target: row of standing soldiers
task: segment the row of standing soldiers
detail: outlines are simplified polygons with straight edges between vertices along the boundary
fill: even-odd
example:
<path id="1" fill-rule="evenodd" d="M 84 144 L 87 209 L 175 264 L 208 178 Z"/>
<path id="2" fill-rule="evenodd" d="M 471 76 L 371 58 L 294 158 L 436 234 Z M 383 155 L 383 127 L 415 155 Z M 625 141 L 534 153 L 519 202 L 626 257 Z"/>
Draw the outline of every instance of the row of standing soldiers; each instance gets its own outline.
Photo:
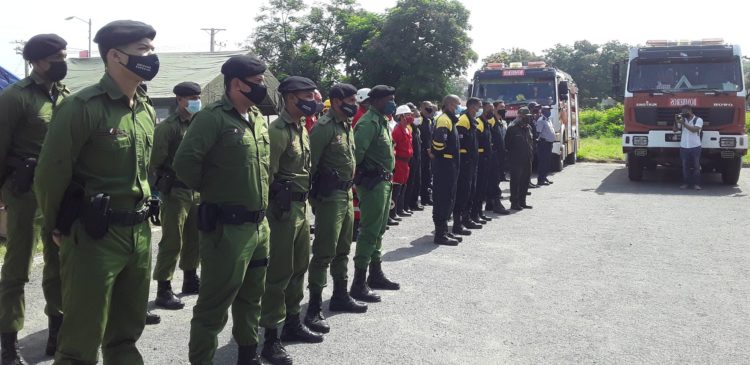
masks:
<path id="1" fill-rule="evenodd" d="M 23 365 L 17 336 L 24 323 L 24 286 L 28 279 L 33 247 L 40 237 L 44 245 L 44 290 L 50 327 L 46 353 L 55 357 L 54 364 L 97 363 L 100 348 L 105 364 L 144 364 L 136 345 L 146 323 L 151 270 L 151 224 L 165 224 L 153 277 L 159 284 L 157 300 L 163 307 L 183 308 L 170 287 L 178 258 L 185 275 L 184 293 L 199 292 L 190 326 L 189 357 L 191 364 L 211 364 L 231 306 L 234 338 L 238 346 L 237 364 L 260 364 L 260 356 L 274 364 L 293 363 L 281 341 L 320 342 L 330 327 L 322 313 L 322 294 L 329 270 L 334 282 L 330 311 L 361 313 L 381 297 L 372 289 L 397 290 L 401 287 L 383 274 L 381 252 L 390 203 L 394 150 L 386 116 L 395 113 L 394 87 L 376 86 L 368 93 L 370 106 L 353 129 L 351 119 L 357 112 L 355 87 L 337 83 L 330 89 L 331 107 L 308 135 L 303 121 L 319 109 L 314 97 L 315 83 L 303 77 L 288 77 L 278 86 L 284 102 L 279 118 L 268 125 L 258 107 L 269 94 L 264 82 L 266 65 L 254 56 L 233 56 L 222 65 L 225 93 L 221 99 L 201 108 L 197 85 L 183 82 L 175 88 L 179 111 L 157 127 L 156 114 L 142 82 L 154 79 L 160 64 L 152 42 L 157 32 L 148 24 L 121 20 L 106 24 L 94 37 L 107 69 L 98 83 L 71 94 L 61 83 L 67 73 L 65 40 L 55 35 L 40 35 L 27 42 L 24 56 L 34 65 L 33 75 L 15 84 L 0 96 L 0 153 L 0 167 L 4 170 L 2 196 L 9 213 L 9 242 L 0 280 L 0 329 L 2 333 L 2 365 Z M 353 260 L 356 271 L 349 289 L 347 267 L 353 228 L 352 186 L 356 184 L 361 214 L 360 233 Z M 307 214 L 309 204 L 315 209 L 316 234 L 311 244 Z M 307 314 L 300 314 L 306 274 L 310 298 Z M 157 173 L 161 202 L 152 198 L 150 174 Z M 259 327 L 265 328 L 265 341 L 258 355 Z"/>

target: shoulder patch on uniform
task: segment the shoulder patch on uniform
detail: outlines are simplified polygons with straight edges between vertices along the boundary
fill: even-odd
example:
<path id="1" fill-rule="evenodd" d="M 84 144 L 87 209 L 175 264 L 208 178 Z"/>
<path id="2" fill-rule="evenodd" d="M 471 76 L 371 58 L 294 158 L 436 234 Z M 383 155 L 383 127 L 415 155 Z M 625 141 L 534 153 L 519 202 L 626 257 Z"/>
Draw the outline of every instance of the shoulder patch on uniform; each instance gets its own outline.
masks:
<path id="1" fill-rule="evenodd" d="M 318 119 L 317 124 L 319 124 L 323 125 L 327 124 L 332 120 L 328 115 L 324 115 L 324 116 Z"/>
<path id="2" fill-rule="evenodd" d="M 106 91 L 99 87 L 98 83 L 97 85 L 93 85 L 86 87 L 75 94 L 74 96 L 83 100 L 89 100 L 97 96 L 101 95 L 106 94 Z"/>
<path id="3" fill-rule="evenodd" d="M 31 85 L 35 84 L 35 82 L 29 77 L 27 78 L 22 79 L 15 83 L 16 86 L 20 88 L 25 88 Z"/>

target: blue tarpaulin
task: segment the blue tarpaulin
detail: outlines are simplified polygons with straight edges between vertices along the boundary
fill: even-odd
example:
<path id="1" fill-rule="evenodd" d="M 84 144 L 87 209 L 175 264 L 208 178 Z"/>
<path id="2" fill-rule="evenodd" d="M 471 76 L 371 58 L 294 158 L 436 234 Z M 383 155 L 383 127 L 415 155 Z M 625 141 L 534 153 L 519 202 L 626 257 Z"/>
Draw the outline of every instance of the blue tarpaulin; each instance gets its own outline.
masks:
<path id="1" fill-rule="evenodd" d="M 14 75 L 5 69 L 1 66 L 0 67 L 0 90 L 4 89 L 4 88 L 13 83 L 17 82 L 19 79 Z"/>

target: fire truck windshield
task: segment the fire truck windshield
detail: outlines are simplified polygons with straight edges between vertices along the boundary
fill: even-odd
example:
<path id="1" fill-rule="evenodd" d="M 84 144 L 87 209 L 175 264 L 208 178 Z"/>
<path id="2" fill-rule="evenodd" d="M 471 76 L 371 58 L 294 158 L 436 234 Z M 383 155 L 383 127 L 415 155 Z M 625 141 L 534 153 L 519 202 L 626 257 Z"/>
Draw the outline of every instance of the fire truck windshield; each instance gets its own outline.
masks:
<path id="1" fill-rule="evenodd" d="M 641 62 L 637 59 L 631 61 L 627 88 L 628 92 L 670 92 L 695 90 L 706 91 L 721 91 L 734 92 L 743 90 L 743 80 L 739 60 L 724 60 L 718 61 L 696 60 L 652 60 Z"/>
<path id="2" fill-rule="evenodd" d="M 554 84 L 553 80 L 525 79 L 514 78 L 506 80 L 494 80 L 480 83 L 475 89 L 475 96 L 484 100 L 492 100 L 496 101 L 501 100 L 505 101 L 507 105 L 522 103 L 528 103 L 534 101 L 542 105 L 554 105 L 556 101 Z"/>

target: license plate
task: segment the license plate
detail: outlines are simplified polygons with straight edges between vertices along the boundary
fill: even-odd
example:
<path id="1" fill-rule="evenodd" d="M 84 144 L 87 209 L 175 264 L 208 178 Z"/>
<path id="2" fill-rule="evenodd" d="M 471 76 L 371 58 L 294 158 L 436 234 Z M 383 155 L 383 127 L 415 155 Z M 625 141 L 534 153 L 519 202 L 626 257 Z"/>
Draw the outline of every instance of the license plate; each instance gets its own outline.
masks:
<path id="1" fill-rule="evenodd" d="M 666 134 L 665 137 L 666 142 L 680 142 L 681 140 L 681 134 Z"/>

